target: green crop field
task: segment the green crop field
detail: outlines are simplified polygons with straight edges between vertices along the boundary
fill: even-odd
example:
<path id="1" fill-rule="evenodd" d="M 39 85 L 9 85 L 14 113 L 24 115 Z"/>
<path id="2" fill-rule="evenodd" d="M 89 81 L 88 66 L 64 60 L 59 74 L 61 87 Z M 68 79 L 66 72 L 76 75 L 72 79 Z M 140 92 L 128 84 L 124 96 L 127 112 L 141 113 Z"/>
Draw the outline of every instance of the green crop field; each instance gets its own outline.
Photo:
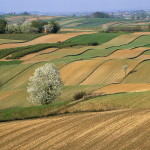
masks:
<path id="1" fill-rule="evenodd" d="M 73 106 L 68 108 L 66 111 L 71 112 L 78 112 L 94 110 L 97 111 L 101 110 L 105 110 L 110 109 L 110 110 L 119 109 L 130 109 L 137 108 L 135 109 L 142 108 L 149 108 L 150 106 L 149 100 L 150 98 L 150 92 L 139 92 L 135 93 L 123 93 L 110 95 L 102 96 L 89 100 L 86 100 L 77 104 Z"/>
<path id="2" fill-rule="evenodd" d="M 22 42 L 29 41 L 44 35 L 46 35 L 42 33 L 40 34 L 0 34 L 0 39 L 6 39 L 6 42 L 9 38 L 11 43 L 11 40 L 19 40 L 18 43 L 19 41 Z M 1 40 L 0 42 L 1 44 Z"/>
<path id="3" fill-rule="evenodd" d="M 73 18 L 67 18 L 67 20 L 73 20 L 68 23 L 66 22 L 65 24 L 66 18 L 60 18 L 58 21 L 56 17 L 55 19 L 59 22 L 62 23 L 64 22 L 63 26 L 61 27 L 66 28 L 70 28 L 68 27 L 75 28 L 81 28 L 92 27 L 96 27 L 107 23 L 114 22 L 126 21 L 125 19 L 119 19 L 103 18 L 83 18 L 77 17 Z M 72 24 L 77 24 L 79 25 L 72 26 Z M 129 20 L 127 21 L 132 21 L 133 20 Z"/>
<path id="4" fill-rule="evenodd" d="M 122 34 L 120 33 L 94 33 L 96 34 L 85 35 L 81 35 L 77 37 L 75 37 L 66 41 L 67 42 L 79 44 L 84 44 L 82 43 L 87 44 L 91 42 L 98 42 L 100 44 L 107 42 L 120 35 Z"/>

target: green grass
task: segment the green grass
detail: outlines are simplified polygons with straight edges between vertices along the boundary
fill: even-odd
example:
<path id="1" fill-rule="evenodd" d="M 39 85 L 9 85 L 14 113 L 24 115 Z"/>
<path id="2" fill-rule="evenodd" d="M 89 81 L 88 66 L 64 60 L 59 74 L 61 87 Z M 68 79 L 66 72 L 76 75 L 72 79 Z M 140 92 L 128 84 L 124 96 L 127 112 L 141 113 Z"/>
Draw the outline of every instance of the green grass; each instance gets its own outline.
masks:
<path id="1" fill-rule="evenodd" d="M 70 56 L 66 56 L 66 58 L 71 59 L 89 59 L 95 57 L 104 57 L 109 55 L 115 51 L 121 49 L 130 49 L 138 47 L 142 47 L 146 45 L 150 44 L 150 35 L 146 35 L 148 36 L 142 36 L 130 43 L 120 46 L 116 46 L 105 49 L 91 49 L 80 55 Z"/>
<path id="2" fill-rule="evenodd" d="M 65 24 L 61 27 L 65 28 L 69 28 L 69 24 L 70 25 L 74 23 L 80 23 L 80 25 L 71 27 L 72 28 L 76 28 L 91 27 L 96 27 L 101 25 L 104 24 L 111 22 L 113 22 L 126 21 L 128 20 L 123 19 L 109 18 L 87 18 L 89 19 L 80 17 L 76 17 L 74 18 L 70 18 L 70 21 L 71 19 L 74 21 Z M 65 18 L 65 20 L 63 20 L 64 18 L 61 19 L 57 22 L 62 22 L 69 18 Z M 79 20 L 74 20 L 76 19 L 81 19 Z M 130 20 L 127 21 L 131 21 L 132 20 Z"/>
<path id="3" fill-rule="evenodd" d="M 142 54 L 145 55 L 150 55 L 150 50 L 146 51 Z"/>
<path id="4" fill-rule="evenodd" d="M 74 112 L 91 111 L 105 111 L 109 110 L 126 109 L 137 109 L 146 108 L 150 108 L 150 100 L 149 102 L 150 96 L 150 92 L 140 92 L 134 93 L 134 92 L 132 93 L 122 93 L 110 95 L 108 95 L 97 97 L 89 100 L 85 100 L 65 110 L 68 112 Z"/>
<path id="5" fill-rule="evenodd" d="M 31 33 L 33 34 L 0 34 L 0 39 L 7 39 L 16 40 L 29 41 L 39 37 L 42 36 L 47 35 L 42 33 L 38 34 L 35 34 Z"/>
<path id="6" fill-rule="evenodd" d="M 21 40 L 17 40 L 5 39 L 0 39 L 0 44 L 15 43 L 19 43 L 24 41 Z"/>
<path id="7" fill-rule="evenodd" d="M 26 55 L 37 52 L 41 51 L 48 48 L 64 48 L 76 46 L 80 46 L 81 44 L 80 45 L 78 44 L 66 42 L 61 42 L 63 43 L 59 42 L 61 43 L 56 43 L 44 44 L 40 44 L 36 45 L 28 46 L 13 48 L 4 49 L 0 51 L 0 58 L 3 58 L 11 54 L 12 54 L 12 56 L 5 58 L 8 59 L 18 59 Z M 86 45 L 87 44 L 82 44 L 82 46 Z"/>
<path id="8" fill-rule="evenodd" d="M 67 102 L 56 101 L 48 105 L 42 106 L 38 106 L 24 107 L 20 108 L 14 107 L 8 109 L 0 110 L 0 121 L 8 121 L 25 119 L 29 119 L 36 118 L 45 117 L 53 115 L 57 115 L 60 114 L 60 110 L 65 113 L 73 112 L 92 111 L 105 111 L 117 109 L 132 109 L 150 108 L 150 101 L 149 103 L 150 96 L 150 92 L 138 92 L 136 93 L 124 93 L 109 95 L 97 97 L 89 100 L 80 101 L 70 102 L 67 101 Z"/>
<path id="9" fill-rule="evenodd" d="M 81 35 L 70 39 L 65 42 L 68 42 L 78 44 L 87 44 L 91 42 L 99 42 L 97 43 L 102 44 L 109 41 L 118 36 L 122 34 L 119 33 L 94 33 L 96 34 L 85 35 Z"/>
<path id="10" fill-rule="evenodd" d="M 24 61 L 15 60 L 17 61 L 0 61 L 0 66 L 7 65 L 19 64 L 23 62 Z"/>
<path id="11" fill-rule="evenodd" d="M 13 108 L 2 110 L 0 110 L 0 121 L 9 121 L 14 120 L 29 119 L 34 118 L 45 117 L 50 115 L 54 115 L 57 114 L 58 109 L 59 109 L 63 106 L 69 103 L 67 102 L 55 102 L 48 105 L 44 106 L 37 106 L 27 107 L 17 108 Z"/>

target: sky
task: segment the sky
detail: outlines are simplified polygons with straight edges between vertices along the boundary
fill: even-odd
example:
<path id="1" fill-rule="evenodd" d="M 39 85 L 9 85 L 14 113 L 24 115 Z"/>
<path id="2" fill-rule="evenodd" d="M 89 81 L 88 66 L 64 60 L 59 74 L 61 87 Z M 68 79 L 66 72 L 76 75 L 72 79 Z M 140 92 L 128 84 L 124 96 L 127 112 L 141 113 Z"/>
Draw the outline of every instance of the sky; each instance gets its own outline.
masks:
<path id="1" fill-rule="evenodd" d="M 103 11 L 122 10 L 129 10 L 146 9 L 150 9 L 150 0 L 0 0 L 0 12 L 17 12 L 30 11 L 49 12 L 84 12 Z"/>

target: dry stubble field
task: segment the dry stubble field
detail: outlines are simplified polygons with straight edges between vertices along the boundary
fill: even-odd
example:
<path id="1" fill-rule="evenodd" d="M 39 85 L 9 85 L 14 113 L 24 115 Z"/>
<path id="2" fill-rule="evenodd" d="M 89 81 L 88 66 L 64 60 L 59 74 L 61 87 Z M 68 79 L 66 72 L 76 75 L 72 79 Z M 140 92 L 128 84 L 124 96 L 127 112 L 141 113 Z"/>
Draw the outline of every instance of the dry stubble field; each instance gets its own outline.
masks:
<path id="1" fill-rule="evenodd" d="M 101 112 L 81 113 L 75 114 L 65 115 L 40 119 L 2 123 L 0 125 L 0 144 L 1 150 L 6 150 L 10 149 L 17 150 L 29 150 L 33 149 L 37 150 L 104 150 L 113 150 L 111 149 L 120 150 L 148 150 L 150 146 L 149 140 L 150 140 L 149 133 L 150 135 L 149 125 L 150 127 L 150 110 L 121 110 L 123 111 Z"/>

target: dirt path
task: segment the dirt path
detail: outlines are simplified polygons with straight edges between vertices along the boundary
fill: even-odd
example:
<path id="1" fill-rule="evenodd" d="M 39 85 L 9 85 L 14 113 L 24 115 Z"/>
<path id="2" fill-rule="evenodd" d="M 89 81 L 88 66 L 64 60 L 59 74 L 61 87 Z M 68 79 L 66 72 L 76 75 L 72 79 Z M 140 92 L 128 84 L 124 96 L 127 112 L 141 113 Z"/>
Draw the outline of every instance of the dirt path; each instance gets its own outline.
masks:
<path id="1" fill-rule="evenodd" d="M 1 136 L 0 144 L 1 150 L 6 150 L 11 149 L 20 150 L 35 149 L 42 150 L 46 149 L 65 150 L 91 150 L 102 149 L 109 150 L 113 149 L 117 150 L 126 149 L 143 149 L 148 150 L 150 146 L 149 140 L 150 140 L 149 136 L 150 132 L 149 128 L 150 124 L 150 110 L 125 110 L 123 111 L 117 111 L 97 113 L 82 113 L 52 117 L 40 119 L 3 123 L 0 124 L 0 138 Z"/>

